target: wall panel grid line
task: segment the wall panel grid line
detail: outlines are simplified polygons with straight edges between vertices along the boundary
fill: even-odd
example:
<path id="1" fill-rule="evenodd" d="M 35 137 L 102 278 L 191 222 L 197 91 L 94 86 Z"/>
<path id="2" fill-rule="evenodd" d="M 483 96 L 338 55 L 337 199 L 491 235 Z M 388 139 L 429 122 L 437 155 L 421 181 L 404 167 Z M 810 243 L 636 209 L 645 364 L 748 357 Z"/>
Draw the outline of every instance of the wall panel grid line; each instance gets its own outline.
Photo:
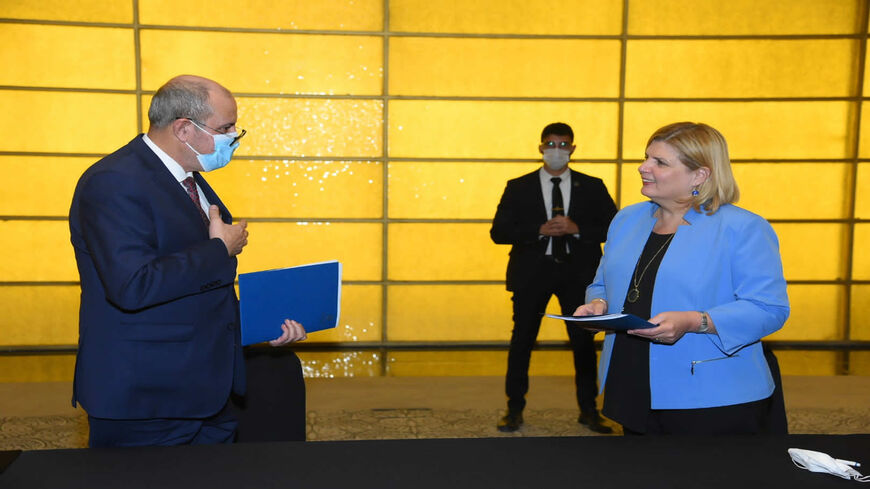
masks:
<path id="1" fill-rule="evenodd" d="M 870 98 L 862 95 L 850 96 L 782 97 L 634 97 L 622 95 L 617 97 L 543 97 L 499 96 L 394 95 L 332 94 L 299 92 L 293 93 L 240 92 L 234 94 L 236 99 L 254 98 L 279 99 L 361 100 L 396 101 L 449 101 L 490 102 L 623 102 L 627 103 L 660 102 L 705 102 L 728 103 L 774 102 L 868 102 Z M 62 87 L 15 85 L 0 85 L 0 90 L 41 92 L 123 94 L 150 96 L 154 94 L 156 90 L 91 88 L 83 87 Z"/>
<path id="2" fill-rule="evenodd" d="M 841 34 L 719 34 L 703 35 L 625 34 L 625 30 L 620 34 L 527 34 L 448 32 L 369 30 L 300 29 L 227 27 L 148 24 L 141 24 L 136 21 L 128 23 L 64 21 L 59 20 L 0 18 L 0 24 L 12 24 L 112 28 L 138 28 L 142 30 L 212 32 L 225 33 L 260 34 L 304 35 L 369 36 L 396 37 L 449 38 L 484 39 L 525 39 L 614 40 L 793 40 L 827 40 L 848 39 L 857 40 L 867 37 L 863 33 Z M 623 29 L 627 28 L 627 10 Z M 138 7 L 133 14 L 138 18 Z"/>
<path id="3" fill-rule="evenodd" d="M 856 249 L 861 252 L 857 228 L 870 222 L 861 214 L 859 198 L 862 194 L 860 164 L 870 163 L 870 157 L 862 157 L 862 130 L 863 104 L 870 100 L 864 90 L 868 31 L 868 1 L 861 1 L 856 31 L 852 33 L 655 35 L 633 33 L 629 20 L 633 6 L 631 0 L 622 0 L 621 25 L 611 34 L 553 34 L 437 32 L 398 29 L 391 24 L 391 0 L 383 0 L 380 6 L 383 15 L 381 29 L 317 29 L 192 26 L 140 22 L 143 0 L 130 0 L 132 18 L 130 23 L 0 18 L 0 25 L 51 26 L 131 30 L 133 41 L 133 88 L 114 88 L 39 86 L 32 84 L 1 84 L 0 91 L 27 93 L 133 95 L 136 100 L 136 127 L 139 132 L 145 130 L 143 102 L 154 94 L 154 90 L 143 90 L 142 35 L 149 33 L 211 33 L 250 35 L 329 36 L 375 38 L 381 41 L 380 61 L 382 65 L 379 93 L 310 93 L 304 90 L 289 92 L 238 91 L 237 99 L 344 101 L 368 101 L 382 104 L 381 132 L 379 137 L 380 151 L 360 156 L 244 155 L 236 160 L 311 162 L 367 162 L 380 164 L 380 217 L 349 217 L 338 214 L 333 217 L 291 217 L 235 216 L 253 223 L 336 223 L 380 225 L 379 280 L 344 280 L 345 285 L 380 286 L 380 342 L 390 344 L 390 286 L 503 285 L 501 280 L 389 280 L 391 263 L 390 228 L 402 224 L 448 225 L 453 224 L 489 224 L 490 220 L 483 218 L 398 218 L 390 215 L 390 190 L 398 187 L 391 178 L 390 165 L 409 167 L 463 165 L 483 163 L 528 164 L 539 161 L 533 158 L 422 156 L 390 156 L 390 145 L 399 138 L 391 139 L 390 110 L 403 102 L 426 101 L 438 102 L 553 103 L 612 103 L 615 108 L 615 150 L 605 158 L 578 158 L 572 162 L 602 168 L 613 167 L 615 187 L 609 189 L 620 207 L 633 197 L 624 195 L 625 168 L 638 162 L 630 141 L 630 104 L 711 103 L 737 108 L 741 104 L 780 102 L 787 103 L 841 102 L 848 106 L 845 127 L 846 150 L 828 159 L 826 152 L 807 158 L 756 158 L 752 156 L 732 159 L 735 166 L 809 164 L 828 167 L 843 166 L 847 181 L 843 190 L 843 217 L 821 218 L 769 218 L 772 224 L 836 224 L 843 237 L 838 263 L 843 265 L 835 280 L 788 280 L 789 285 L 820 285 L 843 287 L 843 313 L 838 319 L 837 329 L 845 340 L 850 340 L 857 325 L 852 325 L 856 286 L 870 286 L 870 280 L 855 279 Z M 406 94 L 391 93 L 390 82 L 398 68 L 390 67 L 391 47 L 414 38 L 426 39 L 432 42 L 456 40 L 483 41 L 618 41 L 618 88 L 615 94 L 585 96 L 471 95 Z M 837 41 L 856 41 L 852 59 L 854 74 L 847 90 L 829 90 L 837 95 L 785 96 L 773 93 L 769 96 L 632 96 L 627 85 L 632 42 L 654 41 Z M 29 151 L 0 151 L 0 157 L 101 158 L 104 152 Z M 34 213 L 0 215 L 0 223 L 54 223 L 67 220 L 65 216 Z M 67 281 L 3 281 L 0 275 L 0 286 L 71 286 L 79 283 Z M 382 374 L 387 372 L 387 355 L 380 357 Z M 843 369 L 849 369 L 847 354 Z"/>

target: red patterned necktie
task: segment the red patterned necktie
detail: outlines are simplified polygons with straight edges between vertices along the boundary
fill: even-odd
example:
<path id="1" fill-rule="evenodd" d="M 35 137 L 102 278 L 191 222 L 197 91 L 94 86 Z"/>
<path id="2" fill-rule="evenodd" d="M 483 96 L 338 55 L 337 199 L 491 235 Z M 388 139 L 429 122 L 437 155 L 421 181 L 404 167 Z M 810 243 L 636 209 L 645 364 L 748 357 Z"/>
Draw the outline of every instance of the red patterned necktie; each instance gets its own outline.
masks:
<path id="1" fill-rule="evenodd" d="M 188 177 L 181 182 L 187 191 L 189 196 L 193 202 L 201 217 L 204 223 L 208 226 L 209 224 L 209 220 L 202 208 L 199 197 L 195 181 L 193 177 Z"/>

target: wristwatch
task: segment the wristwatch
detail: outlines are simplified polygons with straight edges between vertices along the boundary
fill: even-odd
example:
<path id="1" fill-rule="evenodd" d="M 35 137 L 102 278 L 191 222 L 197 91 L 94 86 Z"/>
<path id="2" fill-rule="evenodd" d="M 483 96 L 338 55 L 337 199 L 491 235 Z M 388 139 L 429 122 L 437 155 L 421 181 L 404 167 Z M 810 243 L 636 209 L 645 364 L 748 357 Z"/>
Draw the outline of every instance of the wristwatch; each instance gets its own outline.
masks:
<path id="1" fill-rule="evenodd" d="M 708 319 L 706 312 L 702 311 L 698 311 L 701 315 L 701 323 L 697 331 L 697 333 L 705 333 L 709 330 L 709 326 Z"/>

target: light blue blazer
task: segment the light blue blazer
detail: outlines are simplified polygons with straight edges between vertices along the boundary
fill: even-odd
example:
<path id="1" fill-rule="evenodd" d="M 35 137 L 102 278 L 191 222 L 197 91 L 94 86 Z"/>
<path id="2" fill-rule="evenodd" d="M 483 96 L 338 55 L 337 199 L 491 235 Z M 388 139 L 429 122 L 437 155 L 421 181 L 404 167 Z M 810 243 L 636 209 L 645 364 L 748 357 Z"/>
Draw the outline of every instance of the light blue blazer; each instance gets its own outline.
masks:
<path id="1" fill-rule="evenodd" d="M 689 409 L 731 405 L 764 399 L 773 393 L 774 384 L 762 351 L 761 339 L 781 328 L 790 313 L 777 238 L 770 224 L 759 216 L 733 205 L 723 205 L 712 216 L 690 209 L 684 219 L 690 224 L 680 226 L 668 248 L 656 276 L 651 309 L 652 316 L 665 311 L 706 311 L 715 325 L 718 334 L 687 333 L 673 345 L 650 343 L 649 362 L 652 409 Z M 635 265 L 656 221 L 653 215 L 659 206 L 652 202 L 642 202 L 622 209 L 614 218 L 609 229 L 603 256 L 593 282 L 587 289 L 586 302 L 600 297 L 606 299 L 611 313 L 621 312 Z M 599 365 L 602 389 L 606 391 L 607 372 L 615 337 L 612 333 L 606 335 Z"/>

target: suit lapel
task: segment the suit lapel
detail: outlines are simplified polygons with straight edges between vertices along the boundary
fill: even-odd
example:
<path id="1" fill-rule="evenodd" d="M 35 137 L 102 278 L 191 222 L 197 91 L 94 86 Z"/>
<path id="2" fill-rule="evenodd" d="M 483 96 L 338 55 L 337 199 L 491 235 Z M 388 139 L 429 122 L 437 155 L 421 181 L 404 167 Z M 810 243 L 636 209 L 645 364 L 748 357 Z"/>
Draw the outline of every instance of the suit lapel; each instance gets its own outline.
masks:
<path id="1" fill-rule="evenodd" d="M 570 200 L 567 213 L 565 214 L 569 216 L 573 216 L 577 205 L 579 205 L 580 200 L 581 186 L 580 177 L 579 179 L 578 173 L 573 170 L 569 170 L 571 177 Z"/>
<path id="2" fill-rule="evenodd" d="M 189 220 L 198 222 L 207 231 L 207 227 L 203 222 L 190 197 L 182 185 L 175 178 L 160 159 L 145 143 L 140 135 L 136 140 L 134 148 L 136 152 L 141 158 L 144 164 L 151 172 L 156 186 L 168 194 L 172 206 L 187 215 Z M 201 188 L 208 187 L 204 180 L 195 172 L 195 177 Z M 207 192 L 206 197 L 209 202 L 214 202 Z M 209 186 L 209 190 L 216 200 L 216 196 Z M 223 205 L 218 202 L 219 208 Z"/>
<path id="3" fill-rule="evenodd" d="M 545 221 L 550 219 L 550 217 L 547 213 L 539 171 L 536 171 L 528 175 L 528 179 L 527 183 L 529 186 L 534 188 L 534 190 L 531 189 L 527 195 L 536 195 L 537 206 L 539 215 L 543 216 Z"/>

